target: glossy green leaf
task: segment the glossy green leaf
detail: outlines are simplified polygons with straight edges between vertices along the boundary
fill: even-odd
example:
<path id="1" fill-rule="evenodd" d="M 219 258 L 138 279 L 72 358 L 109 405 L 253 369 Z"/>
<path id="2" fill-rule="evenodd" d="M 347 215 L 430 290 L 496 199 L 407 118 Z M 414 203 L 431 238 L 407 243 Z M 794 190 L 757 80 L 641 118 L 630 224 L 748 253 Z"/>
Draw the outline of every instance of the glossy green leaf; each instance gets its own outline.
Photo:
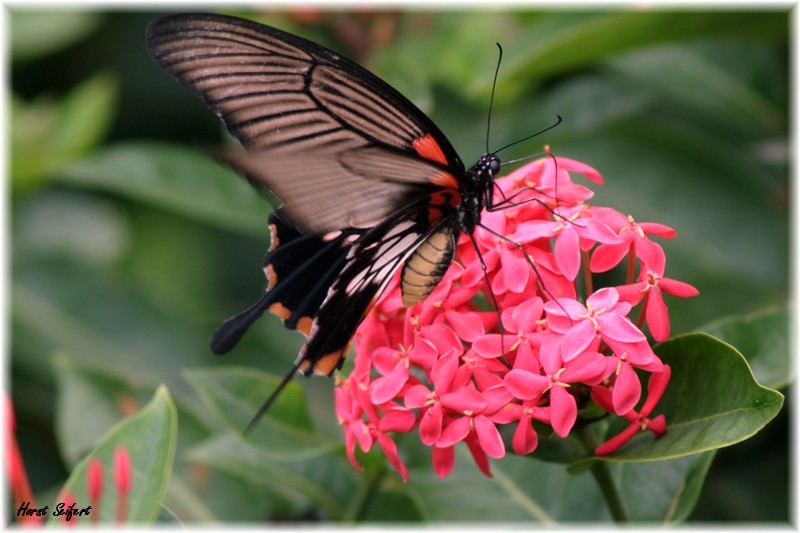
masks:
<path id="1" fill-rule="evenodd" d="M 786 309 L 771 308 L 748 315 L 723 318 L 700 329 L 736 347 L 746 358 L 758 382 L 772 388 L 779 389 L 787 386 L 793 378 L 789 365 L 790 361 L 789 342 L 789 318 Z"/>
<path id="2" fill-rule="evenodd" d="M 103 490 L 99 506 L 95 504 L 89 519 L 81 518 L 81 524 L 96 519 L 102 522 L 111 522 L 115 520 L 119 498 L 115 484 L 113 461 L 115 450 L 120 447 L 126 448 L 131 460 L 131 489 L 126 501 L 125 523 L 152 523 L 160 515 L 167 484 L 170 478 L 177 437 L 177 419 L 175 407 L 166 388 L 160 387 L 149 404 L 137 413 L 115 425 L 98 443 L 94 449 L 77 465 L 58 497 L 59 502 L 64 501 L 64 494 L 72 494 L 77 508 L 84 508 L 90 504 L 87 488 L 86 474 L 88 462 L 95 459 L 102 465 L 104 474 Z"/>
<path id="3" fill-rule="evenodd" d="M 83 154 L 102 140 L 110 127 L 115 114 L 117 102 L 118 84 L 115 76 L 107 72 L 100 72 L 88 79 L 71 91 L 59 104 L 59 109 L 48 141 L 55 152 L 65 154 Z"/>
<path id="4" fill-rule="evenodd" d="M 705 334 L 687 334 L 658 345 L 655 350 L 664 363 L 671 367 L 672 378 L 653 415 L 664 414 L 667 420 L 667 432 L 657 440 L 646 432 L 641 432 L 617 453 L 607 458 L 613 461 L 645 461 L 667 459 L 705 452 L 740 442 L 755 434 L 777 415 L 783 404 L 783 395 L 760 385 L 755 379 L 743 356 L 731 346 Z"/>

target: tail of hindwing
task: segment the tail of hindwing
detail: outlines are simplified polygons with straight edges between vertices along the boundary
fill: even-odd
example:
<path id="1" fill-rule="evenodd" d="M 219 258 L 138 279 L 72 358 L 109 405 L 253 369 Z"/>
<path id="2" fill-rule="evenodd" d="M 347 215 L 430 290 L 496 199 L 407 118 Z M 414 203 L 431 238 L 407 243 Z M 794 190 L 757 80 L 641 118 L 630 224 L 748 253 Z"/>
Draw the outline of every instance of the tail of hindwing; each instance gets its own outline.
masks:
<path id="1" fill-rule="evenodd" d="M 225 321 L 212 337 L 210 342 L 211 350 L 218 354 L 226 353 L 235 346 L 250 326 L 267 310 L 282 318 L 287 329 L 297 329 L 309 337 L 313 318 L 327 296 L 332 284 L 345 264 L 349 245 L 345 234 L 331 236 L 303 235 L 283 222 L 274 213 L 269 220 L 272 236 L 272 245 L 263 262 L 264 271 L 267 278 L 267 291 L 256 303 L 241 313 Z"/>

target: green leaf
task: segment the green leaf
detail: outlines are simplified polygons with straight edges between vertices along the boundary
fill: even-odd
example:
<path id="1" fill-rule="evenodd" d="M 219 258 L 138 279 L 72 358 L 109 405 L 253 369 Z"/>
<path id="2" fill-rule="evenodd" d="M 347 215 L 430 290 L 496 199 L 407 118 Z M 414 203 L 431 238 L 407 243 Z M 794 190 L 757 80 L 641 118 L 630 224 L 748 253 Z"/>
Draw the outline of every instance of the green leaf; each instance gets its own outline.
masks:
<path id="1" fill-rule="evenodd" d="M 785 387 L 791 382 L 792 376 L 789 366 L 790 357 L 789 350 L 789 317 L 785 308 L 771 308 L 744 316 L 735 316 L 723 318 L 699 329 L 736 347 L 745 357 L 758 381 L 766 386 L 777 389 Z"/>
<path id="2" fill-rule="evenodd" d="M 364 478 L 343 457 L 333 446 L 310 448 L 294 453 L 288 450 L 278 454 L 233 431 L 220 434 L 189 451 L 189 457 L 194 461 L 206 464 L 238 477 L 242 480 L 266 490 L 274 498 L 279 498 L 285 502 L 283 511 L 295 515 L 308 508 L 323 512 L 320 518 L 343 521 L 350 513 L 349 507 L 355 495 L 364 491 Z"/>
<path id="3" fill-rule="evenodd" d="M 327 518 L 341 520 L 351 516 L 352 493 L 363 490 L 361 476 L 344 457 L 341 451 L 342 445 L 341 435 L 335 440 L 326 439 L 313 427 L 303 396 L 303 388 L 297 383 L 290 383 L 272 407 L 247 436 L 242 436 L 242 431 L 265 399 L 278 383 L 278 378 L 249 369 L 233 367 L 185 371 L 185 376 L 202 398 L 219 429 L 215 436 L 193 447 L 188 454 L 191 460 L 207 465 L 238 478 L 243 482 L 265 489 L 272 495 L 267 500 L 274 502 L 275 511 L 282 516 L 296 516 L 306 509 L 321 508 Z"/>
<path id="4" fill-rule="evenodd" d="M 559 522 L 592 521 L 606 521 L 610 519 L 597 486 L 589 475 L 570 476 L 563 465 L 548 463 L 510 454 L 491 464 L 492 478 L 486 477 L 476 466 L 466 447 L 458 446 L 456 450 L 456 464 L 450 475 L 443 479 L 439 478 L 430 467 L 430 451 L 427 452 L 427 460 L 415 466 L 410 466 L 410 477 L 406 487 L 417 507 L 417 512 L 427 521 L 492 522 L 522 522 L 551 527 Z"/>
<path id="5" fill-rule="evenodd" d="M 208 224 L 214 224 L 224 228 L 260 236 L 264 235 L 269 207 L 245 182 L 231 171 L 215 163 L 197 149 L 165 144 L 131 142 L 113 146 L 86 159 L 59 170 L 56 177 L 59 182 L 71 186 L 110 192 L 184 215 Z"/>
<path id="6" fill-rule="evenodd" d="M 26 264 L 24 271 L 17 271 L 13 291 L 12 311 L 15 351 L 24 355 L 16 363 L 33 371 L 48 363 L 53 352 L 67 353 L 70 358 L 128 381 L 154 386 L 161 382 L 168 382 L 172 388 L 189 388 L 180 380 L 179 373 L 184 366 L 208 359 L 201 330 L 194 331 L 181 319 L 156 308 L 127 280 L 112 280 L 105 273 L 64 261 L 38 264 Z"/>
<path id="7" fill-rule="evenodd" d="M 68 93 L 60 103 L 57 115 L 48 139 L 52 151 L 65 157 L 82 155 L 103 140 L 113 121 L 117 104 L 118 84 L 116 76 L 108 72 L 100 72 L 87 79 Z"/>
<path id="8" fill-rule="evenodd" d="M 74 88 L 61 100 L 54 102 L 44 97 L 29 103 L 17 98 L 12 99 L 11 143 L 12 149 L 12 182 L 15 188 L 21 190 L 29 189 L 40 183 L 57 167 L 72 161 L 85 154 L 102 140 L 110 128 L 116 109 L 118 83 L 113 75 L 101 72 L 92 76 Z"/>
<path id="9" fill-rule="evenodd" d="M 19 9 L 11 9 L 10 26 L 11 33 L 10 48 L 12 61 L 22 61 L 31 60 L 57 52 L 85 37 L 96 28 L 103 18 L 100 14 L 86 9 L 80 9 L 53 11 L 35 10 L 24 11 Z"/>
<path id="10" fill-rule="evenodd" d="M 672 45 L 643 50 L 614 59 L 612 63 L 613 68 L 643 85 L 654 88 L 672 103 L 701 117 L 718 122 L 723 127 L 746 131 L 750 134 L 772 134 L 785 128 L 786 118 L 782 109 L 777 109 L 744 75 L 740 77 L 720 63 L 717 55 L 734 54 L 738 61 L 751 63 L 762 62 L 764 45 L 758 48 L 751 43 L 743 43 L 738 50 L 729 43 L 714 43 L 714 47 L 707 44 L 703 46 Z M 700 85 L 704 90 L 696 90 Z"/>
<path id="11" fill-rule="evenodd" d="M 92 266 L 103 267 L 121 260 L 131 244 L 131 228 L 128 218 L 119 206 L 105 199 L 69 191 L 49 190 L 16 203 L 13 220 L 13 251 L 15 266 L 19 267 L 29 261 L 56 257 L 60 260 L 65 259 L 84 262 Z"/>
<path id="12" fill-rule="evenodd" d="M 153 523 L 160 515 L 167 484 L 170 478 L 177 440 L 177 419 L 175 407 L 166 388 L 162 386 L 156 392 L 151 402 L 137 413 L 115 425 L 100 441 L 94 449 L 75 468 L 61 492 L 56 503 L 63 502 L 66 493 L 72 494 L 78 508 L 86 508 L 90 503 L 87 488 L 87 466 L 90 460 L 98 460 L 102 466 L 104 474 L 103 489 L 99 506 L 94 504 L 89 520 L 81 518 L 82 524 L 96 518 L 103 523 L 115 521 L 119 496 L 115 491 L 113 460 L 116 448 L 126 448 L 131 460 L 131 487 L 127 499 L 125 521 L 129 523 Z M 51 516 L 50 521 L 59 520 Z"/>
<path id="13" fill-rule="evenodd" d="M 187 370 L 183 374 L 199 394 L 224 429 L 241 433 L 264 401 L 280 381 L 277 377 L 250 369 L 235 367 L 220 367 L 222 368 Z M 314 431 L 303 396 L 303 390 L 300 384 L 293 382 L 287 385 L 272 407 L 253 429 L 248 437 L 273 454 L 275 458 L 315 454 L 321 449 L 328 449 L 335 444 L 322 438 Z"/>
<path id="14" fill-rule="evenodd" d="M 54 359 L 54 373 L 57 379 L 58 395 L 56 406 L 56 426 L 58 441 L 62 456 L 68 465 L 73 466 L 94 446 L 107 430 L 144 399 L 143 390 L 135 390 L 130 384 L 97 370 L 91 370 L 61 354 Z M 92 412 L 91 418 L 84 415 L 88 412 Z"/>
<path id="15" fill-rule="evenodd" d="M 668 524 L 675 524 L 683 522 L 689 517 L 697 502 L 707 474 L 716 453 L 711 451 L 699 455 L 677 458 L 661 461 L 612 464 L 612 475 L 618 489 L 628 519 L 634 523 L 647 521 Z"/>
<path id="16" fill-rule="evenodd" d="M 538 79 L 595 63 L 603 59 L 635 48 L 664 42 L 723 35 L 734 36 L 778 36 L 785 34 L 787 26 L 786 13 L 689 12 L 649 10 L 594 13 L 554 13 L 536 20 L 513 44 L 505 47 L 510 51 L 503 65 L 504 79 L 501 83 L 521 91 L 526 85 L 526 80 Z"/>
<path id="17" fill-rule="evenodd" d="M 618 453 L 603 459 L 614 461 L 649 461 L 680 457 L 716 449 L 743 441 L 761 430 L 781 409 L 784 399 L 780 393 L 762 386 L 756 381 L 743 356 L 732 347 L 706 334 L 686 334 L 656 346 L 655 352 L 672 370 L 671 380 L 653 415 L 664 414 L 667 420 L 667 432 L 656 440 L 647 432 L 640 432 Z"/>

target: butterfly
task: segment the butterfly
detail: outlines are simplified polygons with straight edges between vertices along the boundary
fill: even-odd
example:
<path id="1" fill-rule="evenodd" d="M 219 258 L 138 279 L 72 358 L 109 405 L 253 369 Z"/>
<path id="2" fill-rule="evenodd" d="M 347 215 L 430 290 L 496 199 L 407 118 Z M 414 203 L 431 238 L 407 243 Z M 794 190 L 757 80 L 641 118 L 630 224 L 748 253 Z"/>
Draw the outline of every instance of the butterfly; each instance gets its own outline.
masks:
<path id="1" fill-rule="evenodd" d="M 263 296 L 249 308 L 224 322 L 209 341 L 214 353 L 227 353 L 266 310 L 278 315 L 288 328 L 301 331 L 308 337 L 293 367 L 256 416 L 262 414 L 295 373 L 329 375 L 341 366 L 357 327 L 398 269 L 404 306 L 421 302 L 432 292 L 452 262 L 460 234 L 472 236 L 484 208 L 498 208 L 494 200 L 493 180 L 502 165 L 496 152 L 483 154 L 468 170 L 440 129 L 406 97 L 363 67 L 322 46 L 283 31 L 240 18 L 213 14 L 176 14 L 156 19 L 147 28 L 147 47 L 155 62 L 207 105 L 246 150 L 226 157 L 228 163 L 243 173 L 256 188 L 269 191 L 282 202 L 269 218 L 273 242 L 263 264 L 268 286 Z"/>

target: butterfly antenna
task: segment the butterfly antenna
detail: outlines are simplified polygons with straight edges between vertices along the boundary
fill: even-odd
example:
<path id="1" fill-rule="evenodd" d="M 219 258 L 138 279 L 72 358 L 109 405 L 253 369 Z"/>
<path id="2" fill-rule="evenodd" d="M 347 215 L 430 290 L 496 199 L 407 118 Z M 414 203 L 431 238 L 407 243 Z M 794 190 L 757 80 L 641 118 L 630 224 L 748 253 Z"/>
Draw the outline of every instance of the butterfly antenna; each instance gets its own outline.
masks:
<path id="1" fill-rule="evenodd" d="M 280 394 L 292 379 L 299 369 L 302 361 L 298 361 L 282 379 L 276 388 L 262 404 L 245 429 L 243 433 L 246 437 L 250 433 L 264 415 L 266 414 Z"/>
<path id="2" fill-rule="evenodd" d="M 500 65 L 502 60 L 503 52 L 502 46 L 498 43 L 496 43 L 499 51 L 498 59 L 494 76 L 491 94 L 490 98 L 490 102 L 487 122 L 486 143 L 486 153 L 489 153 L 489 139 L 491 128 L 491 119 L 493 112 L 493 106 L 495 91 L 496 88 Z"/>
<path id="3" fill-rule="evenodd" d="M 557 119 L 554 123 L 539 131 L 527 136 L 523 138 L 508 144 L 494 151 L 495 155 L 508 148 L 542 134 L 558 126 L 562 122 L 562 118 L 560 115 L 556 115 Z"/>

